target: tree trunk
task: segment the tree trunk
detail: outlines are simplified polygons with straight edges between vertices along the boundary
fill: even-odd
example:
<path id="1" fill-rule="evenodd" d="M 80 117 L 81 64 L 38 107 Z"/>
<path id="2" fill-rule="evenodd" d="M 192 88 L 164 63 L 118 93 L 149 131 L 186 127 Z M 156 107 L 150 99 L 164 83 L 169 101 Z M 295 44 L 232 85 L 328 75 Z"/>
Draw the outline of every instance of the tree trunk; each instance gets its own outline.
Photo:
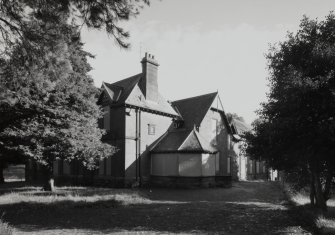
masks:
<path id="1" fill-rule="evenodd" d="M 327 174 L 325 185 L 325 186 L 324 190 L 323 195 L 326 202 L 329 198 L 330 199 L 331 188 L 333 177 L 333 175 L 331 171 L 328 171 Z"/>
<path id="2" fill-rule="evenodd" d="M 44 191 L 49 191 L 53 192 L 55 190 L 54 185 L 53 168 L 51 167 L 45 167 L 45 176 L 43 188 Z"/>
<path id="3" fill-rule="evenodd" d="M 310 181 L 310 202 L 313 207 L 315 204 L 315 189 L 314 182 L 314 178 L 313 174 L 311 174 Z"/>
<path id="4" fill-rule="evenodd" d="M 326 201 L 325 201 L 322 189 L 322 187 L 320 179 L 320 174 L 317 172 L 313 172 L 314 185 L 315 189 L 315 200 L 316 198 L 315 206 L 320 209 L 324 211 L 328 210 L 327 209 Z"/>

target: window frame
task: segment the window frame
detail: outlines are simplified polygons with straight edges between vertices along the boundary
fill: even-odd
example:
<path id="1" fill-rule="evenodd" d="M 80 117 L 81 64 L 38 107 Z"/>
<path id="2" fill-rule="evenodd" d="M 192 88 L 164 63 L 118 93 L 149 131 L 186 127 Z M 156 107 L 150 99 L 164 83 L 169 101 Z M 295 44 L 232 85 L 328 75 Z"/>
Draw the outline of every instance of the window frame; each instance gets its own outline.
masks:
<path id="1" fill-rule="evenodd" d="M 148 135 L 156 135 L 156 125 L 154 124 L 148 124 Z"/>

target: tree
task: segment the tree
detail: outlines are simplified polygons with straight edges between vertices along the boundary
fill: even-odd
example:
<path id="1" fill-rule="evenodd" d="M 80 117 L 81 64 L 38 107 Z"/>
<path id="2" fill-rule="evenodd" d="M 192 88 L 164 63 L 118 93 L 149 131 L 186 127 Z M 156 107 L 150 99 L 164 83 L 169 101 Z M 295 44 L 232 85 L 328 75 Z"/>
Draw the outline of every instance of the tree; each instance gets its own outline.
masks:
<path id="1" fill-rule="evenodd" d="M 106 31 L 108 35 L 112 36 L 121 47 L 127 48 L 130 44 L 125 41 L 129 36 L 129 33 L 119 26 L 120 21 L 126 21 L 139 14 L 140 9 L 149 4 L 149 0 L 120 0 L 116 1 L 112 0 L 32 0 L 0 0 L 0 33 L 1 43 L 4 47 L 5 51 L 15 46 L 18 41 L 26 41 L 25 46 L 39 46 L 33 41 L 27 41 L 23 33 L 27 31 L 27 25 L 30 29 L 29 21 L 44 19 L 42 20 L 57 22 L 63 20 L 77 26 L 85 25 L 89 28 L 102 29 Z"/>
<path id="2" fill-rule="evenodd" d="M 304 17 L 301 22 L 300 28 L 296 34 L 289 33 L 286 40 L 271 48 L 267 56 L 270 75 L 269 80 L 270 89 L 267 102 L 263 103 L 259 112 L 260 119 L 253 124 L 254 129 L 252 133 L 246 134 L 247 145 L 246 150 L 248 154 L 256 158 L 260 158 L 267 161 L 269 165 L 277 169 L 302 176 L 308 174 L 310 181 L 310 193 L 311 204 L 315 204 L 319 208 L 326 210 L 326 202 L 330 196 L 330 188 L 335 169 L 335 164 L 333 156 L 335 152 L 335 42 L 335 15 L 331 13 L 322 21 L 314 20 Z"/>
<path id="3" fill-rule="evenodd" d="M 26 156 L 45 166 L 46 180 L 44 188 L 48 190 L 53 190 L 53 164 L 55 160 L 60 159 L 71 161 L 75 159 L 79 160 L 88 168 L 94 168 L 97 161 L 113 154 L 116 149 L 100 141 L 104 131 L 98 128 L 97 122 L 102 110 L 96 105 L 98 89 L 94 87 L 92 78 L 88 74 L 91 68 L 87 61 L 87 57 L 91 55 L 83 50 L 78 29 L 65 23 L 51 24 L 43 28 L 38 22 L 32 22 L 31 27 L 36 27 L 38 32 L 53 37 L 53 40 L 41 40 L 40 42 L 48 53 L 43 53 L 43 57 L 33 59 L 34 66 L 27 71 L 25 57 L 26 52 L 20 43 L 16 46 L 9 60 L 3 61 L 2 66 L 3 75 L 0 82 L 5 85 L 1 87 L 0 114 L 2 118 L 0 122 L 0 148 Z"/>
<path id="4" fill-rule="evenodd" d="M 97 160 L 112 154 L 116 150 L 109 145 L 101 143 L 101 137 L 104 132 L 97 127 L 97 120 L 101 115 L 101 111 L 96 104 L 97 89 L 93 85 L 93 81 L 88 75 L 90 68 L 86 57 L 92 56 L 83 50 L 80 38 L 80 28 L 84 25 L 92 29 L 104 30 L 123 48 L 130 47 L 126 40 L 130 34 L 118 25 L 119 23 L 137 15 L 142 7 L 149 4 L 148 0 L 93 1 L 89 0 L 39 0 L 35 1 L 25 0 L 0 0 L 0 84 L 0 145 L 1 157 L 0 161 L 5 163 L 15 159 L 15 156 L 23 156 L 31 158 L 45 166 L 48 183 L 44 189 L 52 189 L 52 172 L 53 162 L 57 159 L 73 160 L 78 158 L 87 168 L 94 168 Z"/>
<path id="5" fill-rule="evenodd" d="M 243 117 L 238 115 L 239 114 L 233 113 L 227 113 L 227 117 L 229 122 L 231 122 L 234 120 L 232 119 L 238 120 L 242 122 L 246 122 L 245 121 Z"/>

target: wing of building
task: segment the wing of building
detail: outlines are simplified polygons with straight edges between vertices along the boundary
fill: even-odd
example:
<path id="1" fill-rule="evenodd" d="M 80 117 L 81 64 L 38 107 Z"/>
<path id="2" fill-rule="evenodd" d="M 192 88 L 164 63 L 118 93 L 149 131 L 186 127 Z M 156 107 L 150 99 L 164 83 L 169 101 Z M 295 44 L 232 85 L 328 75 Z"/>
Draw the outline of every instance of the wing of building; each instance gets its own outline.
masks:
<path id="1" fill-rule="evenodd" d="M 244 121 L 234 118 L 233 117 L 230 123 L 234 141 L 233 140 L 232 150 L 233 148 L 232 155 L 234 159 L 236 159 L 237 174 L 234 174 L 233 179 L 236 180 L 267 180 L 269 177 L 269 169 L 264 161 L 254 160 L 247 156 L 241 154 L 240 145 L 243 140 L 243 135 L 244 133 L 252 131 L 252 127 Z"/>

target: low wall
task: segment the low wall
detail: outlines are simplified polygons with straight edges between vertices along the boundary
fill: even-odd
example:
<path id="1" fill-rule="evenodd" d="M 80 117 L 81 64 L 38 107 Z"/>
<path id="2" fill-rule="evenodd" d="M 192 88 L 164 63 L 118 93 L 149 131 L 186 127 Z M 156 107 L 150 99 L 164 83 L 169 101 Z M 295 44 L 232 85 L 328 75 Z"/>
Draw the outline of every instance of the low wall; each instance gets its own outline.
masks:
<path id="1" fill-rule="evenodd" d="M 198 188 L 221 187 L 231 187 L 232 183 L 232 176 L 220 176 L 198 177 L 191 177 L 157 176 L 152 176 L 149 178 L 142 178 L 142 183 L 141 181 L 143 187 L 152 187 L 179 188 Z M 93 177 L 70 175 L 65 176 L 55 176 L 55 184 L 58 186 L 66 185 L 87 186 L 107 187 L 118 188 L 126 188 L 135 187 L 139 186 L 139 182 L 136 182 L 136 179 L 131 179 L 111 177 L 96 177 L 98 176 Z"/>
<path id="2" fill-rule="evenodd" d="M 169 176 L 151 176 L 150 181 L 150 185 L 153 186 L 157 187 L 178 188 L 196 188 L 200 187 L 204 188 L 213 187 L 230 187 L 231 185 L 231 176 L 220 176 L 198 177 L 189 177 Z"/>
<path id="3" fill-rule="evenodd" d="M 248 174 L 247 176 L 247 180 L 269 180 L 269 175 L 266 173 L 260 173 L 258 174 Z"/>
<path id="4" fill-rule="evenodd" d="M 117 188 L 128 188 L 135 187 L 139 186 L 139 178 L 137 182 L 135 178 L 110 177 L 108 176 L 101 176 L 87 177 L 79 175 L 78 176 L 74 175 L 67 175 L 65 176 L 55 176 L 55 184 L 60 186 L 63 185 L 67 185 L 88 186 L 106 187 Z M 145 177 L 142 177 L 141 184 L 142 182 L 142 186 L 146 186 L 149 185 L 149 178 Z"/>

